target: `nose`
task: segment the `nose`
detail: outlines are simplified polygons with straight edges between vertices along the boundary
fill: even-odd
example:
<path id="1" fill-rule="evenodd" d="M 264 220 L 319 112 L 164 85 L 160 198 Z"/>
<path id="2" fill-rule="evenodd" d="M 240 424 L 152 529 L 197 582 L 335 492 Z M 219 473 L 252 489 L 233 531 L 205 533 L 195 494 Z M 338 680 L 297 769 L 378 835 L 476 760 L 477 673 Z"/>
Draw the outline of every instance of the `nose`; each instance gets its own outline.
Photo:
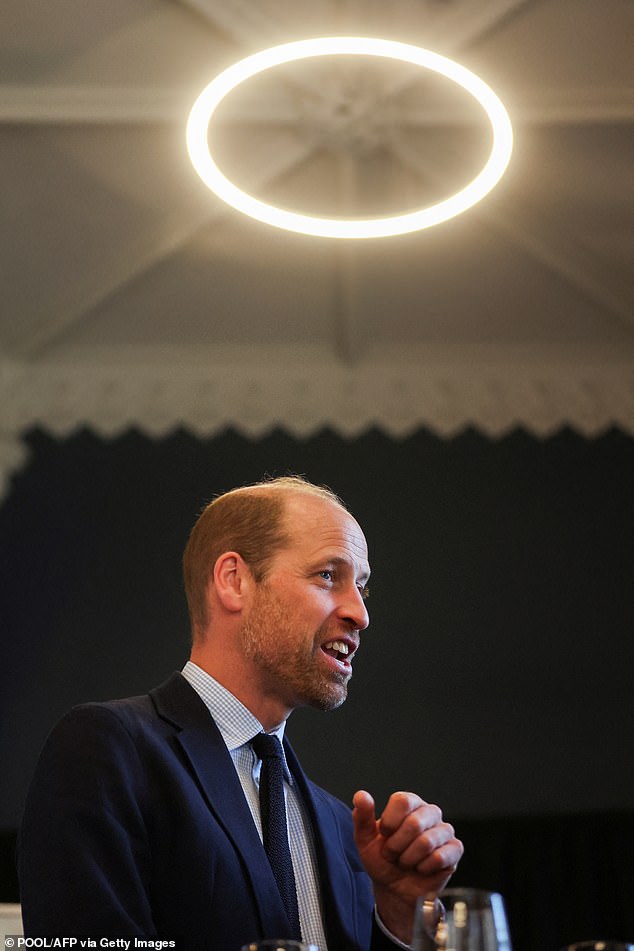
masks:
<path id="1" fill-rule="evenodd" d="M 356 585 L 350 585 L 346 590 L 339 607 L 338 613 L 340 618 L 345 621 L 355 630 L 363 630 L 367 628 L 369 624 L 369 615 L 361 592 Z"/>

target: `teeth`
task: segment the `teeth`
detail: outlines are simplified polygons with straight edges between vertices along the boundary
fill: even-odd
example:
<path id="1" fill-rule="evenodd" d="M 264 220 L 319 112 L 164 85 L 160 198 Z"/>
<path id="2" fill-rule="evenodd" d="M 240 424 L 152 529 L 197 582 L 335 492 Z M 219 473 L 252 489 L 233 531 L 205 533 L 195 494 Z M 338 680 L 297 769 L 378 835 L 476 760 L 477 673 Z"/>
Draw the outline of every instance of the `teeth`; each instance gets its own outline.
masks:
<path id="1" fill-rule="evenodd" d="M 337 651 L 345 656 L 347 656 L 349 652 L 349 648 L 344 642 L 336 641 L 332 641 L 324 646 L 328 648 Z"/>

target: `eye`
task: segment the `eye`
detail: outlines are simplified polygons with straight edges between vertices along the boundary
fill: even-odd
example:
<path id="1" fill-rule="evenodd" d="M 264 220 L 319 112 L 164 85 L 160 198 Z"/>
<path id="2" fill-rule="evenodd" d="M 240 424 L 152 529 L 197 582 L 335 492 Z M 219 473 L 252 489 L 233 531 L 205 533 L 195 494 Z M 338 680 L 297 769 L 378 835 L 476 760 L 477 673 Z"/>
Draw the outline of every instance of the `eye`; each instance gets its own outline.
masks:
<path id="1" fill-rule="evenodd" d="M 370 590 L 368 585 L 357 585 L 358 589 L 361 596 L 363 600 L 367 600 L 370 595 Z"/>
<path id="2" fill-rule="evenodd" d="M 331 569 L 324 569 L 318 573 L 320 577 L 329 582 L 334 581 L 334 571 Z"/>

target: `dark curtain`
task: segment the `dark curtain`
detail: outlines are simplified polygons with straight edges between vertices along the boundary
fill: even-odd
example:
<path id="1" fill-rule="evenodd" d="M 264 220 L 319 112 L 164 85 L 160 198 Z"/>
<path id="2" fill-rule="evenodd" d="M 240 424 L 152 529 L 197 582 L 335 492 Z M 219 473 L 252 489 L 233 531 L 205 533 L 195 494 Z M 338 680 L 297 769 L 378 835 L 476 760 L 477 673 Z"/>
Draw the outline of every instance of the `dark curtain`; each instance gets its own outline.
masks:
<path id="1" fill-rule="evenodd" d="M 494 818 L 486 820 L 464 820 L 457 825 L 465 845 L 465 855 L 451 885 L 469 885 L 476 881 L 480 887 L 501 893 L 505 899 L 514 951 L 545 951 L 590 938 L 610 938 L 631 941 L 634 931 L 634 873 L 631 866 L 634 853 L 634 812 L 572 815 Z"/>
<path id="2" fill-rule="evenodd" d="M 332 716 L 297 710 L 289 724 L 289 734 L 309 774 L 348 802 L 356 788 L 369 788 L 381 804 L 393 789 L 412 788 L 441 805 L 468 847 L 455 883 L 500 890 L 508 902 L 515 951 L 543 951 L 588 937 L 633 938 L 632 811 L 633 806 L 631 689 L 633 613 L 631 592 L 634 441 L 617 429 L 591 440 L 567 430 L 541 441 L 520 430 L 494 441 L 470 429 L 448 441 L 423 430 L 398 441 L 374 429 L 352 440 L 326 430 L 302 441 L 278 430 L 254 440 L 231 430 L 204 441 L 180 431 L 158 440 L 131 431 L 109 441 L 83 430 L 64 440 L 35 429 L 24 436 L 31 455 L 0 508 L 0 615 L 3 661 L 0 671 L 0 756 L 1 900 L 17 898 L 12 849 L 26 788 L 42 741 L 55 720 L 73 703 L 144 692 L 183 664 L 188 652 L 187 618 L 180 582 L 180 555 L 197 512 L 214 494 L 247 482 L 292 471 L 329 485 L 345 499 L 367 533 L 372 566 L 369 631 L 364 635 L 348 702 Z"/>

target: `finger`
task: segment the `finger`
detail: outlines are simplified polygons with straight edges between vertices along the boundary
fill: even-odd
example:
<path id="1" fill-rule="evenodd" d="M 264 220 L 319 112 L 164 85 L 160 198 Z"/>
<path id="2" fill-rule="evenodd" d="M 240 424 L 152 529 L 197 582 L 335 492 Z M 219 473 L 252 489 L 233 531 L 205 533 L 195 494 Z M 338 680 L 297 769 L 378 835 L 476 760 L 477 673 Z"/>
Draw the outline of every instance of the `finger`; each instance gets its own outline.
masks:
<path id="1" fill-rule="evenodd" d="M 427 805 L 417 794 L 399 791 L 391 795 L 381 816 L 380 823 L 380 830 L 382 835 L 387 838 L 393 834 L 410 814 L 421 807 Z"/>
<path id="2" fill-rule="evenodd" d="M 393 840 L 398 839 L 399 832 L 385 843 L 382 851 L 385 858 L 392 861 L 397 861 L 402 867 L 413 868 L 454 839 L 455 835 L 454 829 L 449 823 L 441 822 L 415 836 L 401 848 L 395 847 Z"/>
<path id="3" fill-rule="evenodd" d="M 427 852 L 453 835 L 453 829 L 448 836 L 449 829 L 448 825 L 442 822 L 442 813 L 437 806 L 424 803 L 405 815 L 398 826 L 385 838 L 384 853 L 389 853 L 392 859 L 401 854 L 416 841 L 426 836 L 420 843 L 421 848 L 428 842 Z M 381 831 L 383 832 L 384 825 L 381 819 Z"/>
<path id="4" fill-rule="evenodd" d="M 375 812 L 375 803 L 373 798 L 366 790 L 358 790 L 353 797 L 353 811 L 352 815 L 353 819 L 355 841 L 359 850 L 373 841 L 377 833 L 377 824 Z"/>
<path id="5" fill-rule="evenodd" d="M 435 849 L 432 853 L 423 859 L 417 864 L 416 869 L 420 874 L 428 876 L 440 875 L 444 874 L 448 878 L 454 871 L 464 852 L 463 842 L 453 837 L 451 840 L 439 848 Z"/>

